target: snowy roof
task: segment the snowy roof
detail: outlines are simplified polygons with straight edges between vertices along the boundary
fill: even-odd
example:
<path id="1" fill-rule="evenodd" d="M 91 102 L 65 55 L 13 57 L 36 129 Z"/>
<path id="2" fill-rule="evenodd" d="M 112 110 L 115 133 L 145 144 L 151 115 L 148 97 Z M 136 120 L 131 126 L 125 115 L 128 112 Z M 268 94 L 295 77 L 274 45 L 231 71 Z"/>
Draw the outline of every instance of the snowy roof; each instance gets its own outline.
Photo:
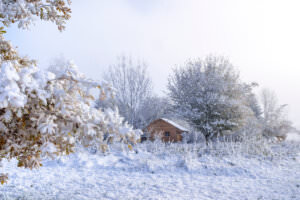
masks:
<path id="1" fill-rule="evenodd" d="M 177 128 L 181 130 L 181 131 L 188 132 L 189 130 L 178 124 L 171 120 L 164 118 L 159 118 L 162 120 L 168 123 Z"/>

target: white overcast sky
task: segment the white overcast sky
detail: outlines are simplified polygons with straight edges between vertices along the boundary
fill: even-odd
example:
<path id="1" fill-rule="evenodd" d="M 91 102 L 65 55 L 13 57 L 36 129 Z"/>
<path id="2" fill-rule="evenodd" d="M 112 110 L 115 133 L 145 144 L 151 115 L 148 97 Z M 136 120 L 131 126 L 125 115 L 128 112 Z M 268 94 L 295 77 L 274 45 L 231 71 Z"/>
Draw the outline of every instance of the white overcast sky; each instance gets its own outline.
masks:
<path id="1" fill-rule="evenodd" d="M 243 79 L 249 82 L 254 81 L 259 83 L 261 88 L 270 88 L 276 92 L 282 104 L 289 104 L 290 119 L 300 128 L 300 76 L 300 0 L 294 0 L 80 0 L 73 0 L 72 9 L 72 19 L 68 22 L 66 31 L 60 33 L 53 24 L 39 22 L 28 31 L 19 30 L 14 27 L 10 28 L 6 37 L 10 39 L 23 55 L 27 55 L 38 60 L 42 66 L 46 66 L 50 60 L 62 54 L 67 58 L 73 59 L 82 71 L 92 78 L 100 79 L 102 73 L 108 65 L 115 62 L 117 56 L 123 54 L 142 59 L 149 65 L 149 70 L 154 83 L 155 89 L 158 94 L 163 94 L 167 80 L 172 68 L 178 64 L 183 64 L 187 59 L 201 57 L 211 54 L 227 56 L 239 70 Z"/>

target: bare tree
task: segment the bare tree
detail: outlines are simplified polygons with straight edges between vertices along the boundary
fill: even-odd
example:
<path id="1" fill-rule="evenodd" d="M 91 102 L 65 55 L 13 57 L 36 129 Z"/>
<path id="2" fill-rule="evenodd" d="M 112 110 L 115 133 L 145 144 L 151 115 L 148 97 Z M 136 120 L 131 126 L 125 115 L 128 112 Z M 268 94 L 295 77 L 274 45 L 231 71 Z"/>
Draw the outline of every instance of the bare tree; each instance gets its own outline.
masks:
<path id="1" fill-rule="evenodd" d="M 278 104 L 278 101 L 276 95 L 273 91 L 267 89 L 263 89 L 260 95 L 261 97 L 262 106 L 263 112 L 263 134 L 267 137 L 276 137 L 280 140 L 282 140 L 286 138 L 288 133 L 293 129 L 291 121 L 288 120 L 286 110 L 287 104 L 281 105 Z"/>
<path id="2" fill-rule="evenodd" d="M 143 125 L 140 113 L 145 112 L 141 110 L 145 103 L 152 95 L 152 83 L 150 78 L 147 72 L 147 65 L 143 62 L 137 61 L 133 61 L 130 57 L 122 56 L 118 58 L 118 62 L 114 65 L 110 66 L 108 72 L 104 74 L 104 78 L 107 82 L 111 83 L 112 87 L 115 89 L 116 95 L 114 103 L 106 106 L 110 107 L 117 106 L 121 115 L 130 123 L 136 128 L 141 128 L 142 124 Z"/>
<path id="3" fill-rule="evenodd" d="M 169 102 L 169 99 L 165 97 L 151 96 L 145 100 L 140 110 L 139 117 L 141 121 L 140 122 L 142 128 L 143 126 L 143 128 L 149 124 L 151 122 L 159 118 L 165 117 L 169 117 L 170 113 L 170 108 L 171 106 Z"/>

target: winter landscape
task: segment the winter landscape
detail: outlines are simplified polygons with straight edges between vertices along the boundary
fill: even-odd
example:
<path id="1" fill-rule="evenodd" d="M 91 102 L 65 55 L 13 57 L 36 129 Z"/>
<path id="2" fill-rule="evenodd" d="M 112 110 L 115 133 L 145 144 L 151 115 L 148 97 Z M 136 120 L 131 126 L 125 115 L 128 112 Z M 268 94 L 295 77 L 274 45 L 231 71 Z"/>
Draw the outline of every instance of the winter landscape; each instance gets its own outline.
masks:
<path id="1" fill-rule="evenodd" d="M 0 200 L 38 200 L 42 199 L 57 200 L 73 199 L 78 200 L 103 199 L 191 199 L 281 200 L 300 199 L 300 142 L 298 96 L 299 81 L 294 75 L 286 76 L 285 65 L 281 68 L 273 62 L 297 65 L 297 60 L 290 57 L 297 48 L 291 49 L 300 41 L 292 33 L 293 43 L 284 37 L 292 32 L 300 32 L 297 28 L 285 24 L 295 19 L 294 8 L 300 5 L 297 1 L 257 1 L 242 3 L 232 0 L 223 1 L 169 0 L 140 2 L 136 0 L 78 2 L 67 0 L 0 0 L 0 196 Z M 253 34 L 263 35 L 273 31 L 271 24 L 275 22 L 287 29 L 272 41 L 270 35 L 257 43 L 251 43 L 252 36 L 244 37 L 244 31 L 255 24 Z M 240 40 L 251 45 L 242 50 L 259 49 L 253 56 L 253 60 L 257 60 L 258 66 L 239 67 L 242 63 L 255 64 L 246 57 L 240 56 Z M 218 33 L 225 37 L 227 29 L 222 26 L 229 22 L 236 25 L 228 28 L 233 32 L 227 39 L 233 44 L 219 42 L 217 46 L 207 41 L 220 39 Z M 270 41 L 278 44 L 291 45 L 290 52 L 280 46 L 264 49 Z M 277 9 L 285 14 L 281 21 L 277 20 Z M 195 39 L 194 44 L 183 45 L 187 38 Z M 194 32 L 204 37 L 203 41 L 195 38 Z M 299 74 L 296 68 L 289 68 L 293 74 Z M 207 49 L 197 48 L 198 44 L 207 45 Z M 200 33 L 199 30 L 208 30 L 212 33 Z M 264 73 L 269 67 L 273 70 L 268 74 Z M 103 61 L 98 67 L 101 52 Z M 143 57 L 143 53 L 150 57 L 150 61 Z M 261 63 L 262 51 L 266 57 Z M 74 57 L 74 61 L 62 55 Z M 252 12 L 256 12 L 259 17 L 255 18 Z M 213 23 L 219 28 L 210 28 Z M 52 60 L 45 62 L 47 55 Z M 85 29 L 85 24 L 89 24 L 89 30 Z M 122 41 L 115 39 L 123 35 Z M 104 39 L 94 39 L 95 35 Z"/>

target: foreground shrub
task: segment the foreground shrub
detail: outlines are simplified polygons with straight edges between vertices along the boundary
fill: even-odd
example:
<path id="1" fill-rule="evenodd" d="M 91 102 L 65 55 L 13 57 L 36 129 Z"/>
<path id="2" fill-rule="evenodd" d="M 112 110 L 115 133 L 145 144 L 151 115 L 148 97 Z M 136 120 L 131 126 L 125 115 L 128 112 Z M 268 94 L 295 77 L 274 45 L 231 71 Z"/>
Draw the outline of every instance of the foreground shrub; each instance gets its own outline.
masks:
<path id="1" fill-rule="evenodd" d="M 96 109 L 92 103 L 96 100 L 91 91 L 97 89 L 100 100 L 113 96 L 111 88 L 100 82 L 94 81 L 87 78 L 79 72 L 74 64 L 70 63 L 52 68 L 51 71 L 43 71 L 38 68 L 35 61 L 20 56 L 11 44 L 3 38 L 3 26 L 0 36 L 0 160 L 17 158 L 19 167 L 34 168 L 42 166 L 41 161 L 43 156 L 53 157 L 73 153 L 76 143 L 86 146 L 96 145 L 102 151 L 106 151 L 111 142 L 121 142 L 131 144 L 135 144 L 138 138 L 138 131 L 134 131 L 128 124 L 124 123 L 118 113 L 112 110 L 105 111 Z M 13 1 L 1 0 L 0 5 L 1 22 L 5 25 L 18 22 L 20 28 L 26 28 L 31 22 L 34 16 L 38 16 L 43 20 L 49 20 L 55 22 L 61 31 L 64 27 L 64 23 L 69 17 L 70 9 L 67 2 L 62 0 L 46 1 Z M 7 179 L 7 174 L 0 174 L 0 181 L 2 185 Z"/>

